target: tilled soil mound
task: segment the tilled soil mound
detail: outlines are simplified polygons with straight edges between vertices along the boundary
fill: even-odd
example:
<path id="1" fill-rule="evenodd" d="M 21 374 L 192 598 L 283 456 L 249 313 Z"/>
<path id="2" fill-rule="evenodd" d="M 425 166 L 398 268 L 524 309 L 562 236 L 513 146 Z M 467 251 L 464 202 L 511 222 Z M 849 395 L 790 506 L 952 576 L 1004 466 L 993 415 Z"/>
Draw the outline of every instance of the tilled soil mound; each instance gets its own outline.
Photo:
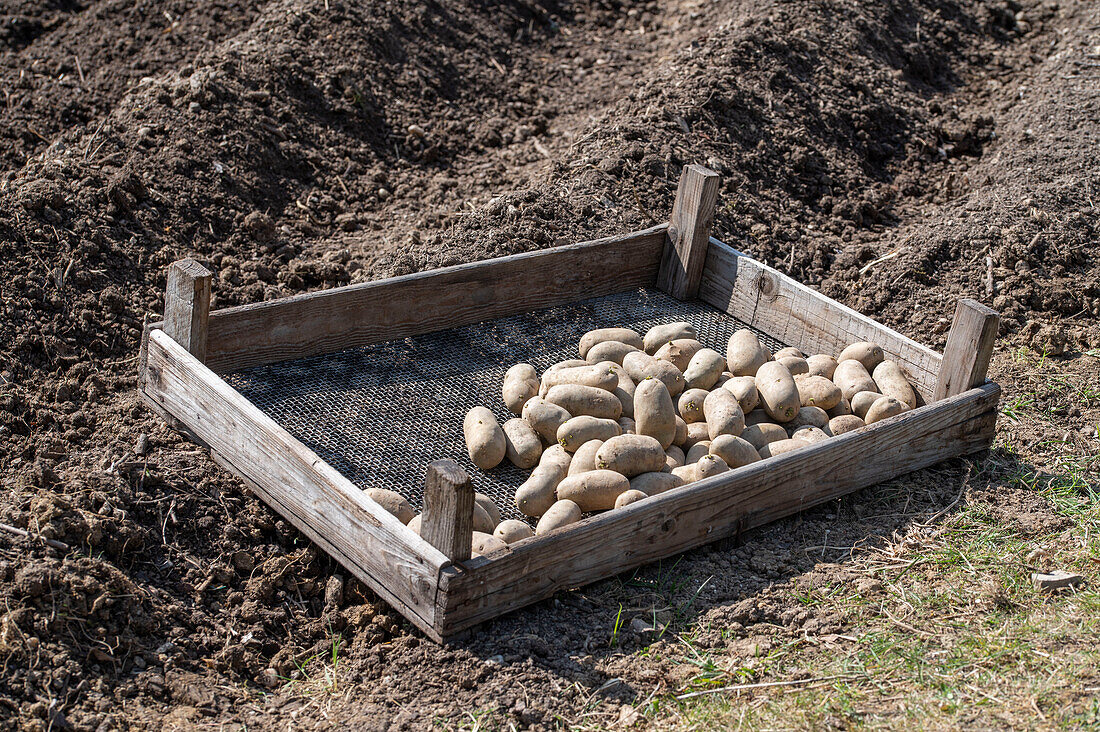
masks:
<path id="1" fill-rule="evenodd" d="M 1004 337 L 1054 353 L 1100 347 L 1100 273 L 1095 265 L 1100 185 L 1100 47 L 1087 29 L 1100 23 L 1095 3 L 959 0 L 781 0 L 526 2 L 283 0 L 255 3 L 102 0 L 43 4 L 5 0 L 0 6 L 0 294 L 0 458 L 6 467 L 0 521 L 32 538 L 0 531 L 0 643 L 7 661 L 0 682 L 0 714 L 12 725 L 89 728 L 233 722 L 259 724 L 423 725 L 491 704 L 508 711 L 517 726 L 578 720 L 595 697 L 626 700 L 673 682 L 661 662 L 607 661 L 606 629 L 620 602 L 644 604 L 646 591 L 610 581 L 493 622 L 467 643 L 445 650 L 430 644 L 198 450 L 151 415 L 136 394 L 136 356 L 143 323 L 159 316 L 168 263 L 192 255 L 214 270 L 217 308 L 641 228 L 667 217 L 681 166 L 701 162 L 723 174 L 715 235 L 928 344 L 941 347 L 955 297 L 974 296 L 1002 311 Z M 789 548 L 794 527 L 827 520 L 837 547 L 891 533 L 901 521 L 827 507 L 757 533 L 746 545 L 690 552 L 677 567 L 687 578 L 714 576 L 691 608 L 727 625 L 829 626 L 829 616 L 771 604 L 763 587 L 815 564 Z M 352 690 L 336 709 L 275 693 L 285 678 L 307 679 L 308 661 L 331 652 L 338 634 L 342 685 Z M 958 466 L 913 476 L 921 506 L 946 505 L 957 492 Z"/>

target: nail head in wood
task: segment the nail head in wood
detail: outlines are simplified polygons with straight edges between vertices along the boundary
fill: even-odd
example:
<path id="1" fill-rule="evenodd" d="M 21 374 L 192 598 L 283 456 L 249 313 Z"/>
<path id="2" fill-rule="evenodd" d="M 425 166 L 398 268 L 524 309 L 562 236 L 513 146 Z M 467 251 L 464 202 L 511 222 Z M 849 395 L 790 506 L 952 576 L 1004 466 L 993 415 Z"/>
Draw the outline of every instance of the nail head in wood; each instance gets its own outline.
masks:
<path id="1" fill-rule="evenodd" d="M 469 475 L 453 460 L 439 460 L 429 464 L 425 483 L 423 516 L 421 526 L 421 537 L 453 561 L 467 561 L 471 556 L 474 502 L 474 490 Z"/>
<path id="2" fill-rule="evenodd" d="M 717 200 L 720 175 L 700 165 L 689 165 L 683 169 L 678 188 L 668 231 L 668 236 L 657 281 L 658 288 L 681 300 L 693 299 L 698 293 L 708 249 L 711 225 Z"/>
<path id="3" fill-rule="evenodd" d="M 999 313 L 973 299 L 963 298 L 958 302 L 945 349 L 933 397 L 936 401 L 965 392 L 985 382 L 990 359 L 999 328 Z"/>
<path id="4" fill-rule="evenodd" d="M 188 258 L 171 263 L 168 272 L 163 330 L 174 340 L 200 361 L 205 361 L 206 356 L 212 273 L 195 260 Z"/>

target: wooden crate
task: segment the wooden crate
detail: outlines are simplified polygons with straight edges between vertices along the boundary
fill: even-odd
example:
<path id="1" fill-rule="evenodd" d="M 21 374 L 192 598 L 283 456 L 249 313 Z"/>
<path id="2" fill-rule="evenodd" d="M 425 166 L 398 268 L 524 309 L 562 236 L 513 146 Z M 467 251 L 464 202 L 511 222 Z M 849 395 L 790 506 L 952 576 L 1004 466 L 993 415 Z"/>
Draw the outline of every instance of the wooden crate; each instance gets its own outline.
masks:
<path id="1" fill-rule="evenodd" d="M 165 320 L 147 328 L 141 354 L 140 387 L 146 401 L 172 424 L 209 449 L 214 460 L 242 478 L 255 493 L 434 640 L 443 641 L 479 623 L 552 595 L 792 514 L 869 485 L 954 457 L 988 448 L 993 436 L 1000 389 L 985 378 L 999 317 L 975 301 L 960 299 L 943 356 L 708 237 L 718 186 L 718 175 L 697 165 L 684 169 L 670 223 L 630 234 L 217 311 L 209 312 L 211 274 L 191 259 L 175 263 L 169 270 Z M 925 404 L 915 409 L 860 430 L 682 487 L 542 536 L 531 537 L 490 556 L 470 559 L 470 478 L 452 462 L 426 465 L 423 538 L 401 523 L 218 376 L 246 368 L 388 341 L 654 285 L 681 300 L 698 299 L 785 343 L 809 353 L 837 353 L 852 341 L 873 340 L 903 367 Z"/>

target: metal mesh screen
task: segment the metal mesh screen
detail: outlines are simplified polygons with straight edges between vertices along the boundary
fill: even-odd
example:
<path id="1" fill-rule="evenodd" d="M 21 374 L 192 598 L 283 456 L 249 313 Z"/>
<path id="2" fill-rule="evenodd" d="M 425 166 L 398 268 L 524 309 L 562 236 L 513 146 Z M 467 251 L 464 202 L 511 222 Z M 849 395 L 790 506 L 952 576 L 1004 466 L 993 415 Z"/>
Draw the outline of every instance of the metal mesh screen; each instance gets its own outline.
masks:
<path id="1" fill-rule="evenodd" d="M 514 491 L 530 474 L 506 462 L 489 472 L 478 470 L 467 457 L 462 430 L 463 415 L 475 405 L 488 406 L 502 423 L 513 416 L 502 402 L 501 385 L 505 371 L 516 362 L 528 362 L 541 372 L 554 363 L 577 356 L 577 342 L 588 329 L 617 326 L 633 328 L 642 334 L 652 325 L 681 321 L 693 323 L 702 343 L 723 353 L 730 334 L 746 325 L 700 301 L 681 302 L 657 290 L 643 289 L 335 353 L 252 368 L 225 376 L 227 382 L 354 483 L 363 488 L 380 487 L 398 491 L 420 511 L 426 465 L 435 459 L 452 458 L 469 471 L 477 490 L 494 498 L 504 518 L 525 519 L 514 506 Z M 758 331 L 761 340 L 774 350 L 783 346 Z"/>

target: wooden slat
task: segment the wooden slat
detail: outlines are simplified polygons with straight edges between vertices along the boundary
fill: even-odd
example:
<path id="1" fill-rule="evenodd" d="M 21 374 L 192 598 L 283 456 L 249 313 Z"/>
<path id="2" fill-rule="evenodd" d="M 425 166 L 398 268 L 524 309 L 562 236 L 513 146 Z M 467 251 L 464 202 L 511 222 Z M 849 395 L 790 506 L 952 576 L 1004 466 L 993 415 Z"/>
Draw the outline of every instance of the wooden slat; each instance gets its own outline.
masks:
<path id="1" fill-rule="evenodd" d="M 391 340 L 642 287 L 654 286 L 668 227 L 667 223 L 643 231 L 594 241 L 521 254 L 212 312 L 206 362 L 216 372 L 223 373 L 253 366 Z"/>
<path id="2" fill-rule="evenodd" d="M 511 546 L 509 553 L 448 568 L 441 577 L 437 633 L 443 637 L 553 594 L 558 590 L 576 587 L 792 514 L 869 485 L 960 455 L 987 448 L 994 434 L 999 387 L 990 384 L 835 438 L 674 490 L 624 508 L 598 515 L 549 535 L 528 539 Z"/>
<path id="3" fill-rule="evenodd" d="M 667 239 L 657 281 L 658 288 L 681 300 L 694 299 L 697 295 L 707 254 L 710 231 L 717 199 L 720 175 L 700 165 L 689 165 L 683 169 L 679 183 L 667 234 Z"/>
<path id="4" fill-rule="evenodd" d="M 440 570 L 449 563 L 447 558 L 371 500 L 363 492 L 278 425 L 160 330 L 149 332 L 142 389 L 145 396 L 165 412 L 176 418 L 224 463 L 228 463 L 236 473 L 247 477 L 259 496 L 424 631 L 436 638 L 434 616 Z"/>
<path id="5" fill-rule="evenodd" d="M 204 362 L 206 357 L 211 293 L 212 273 L 195 260 L 188 258 L 171 263 L 168 270 L 165 302 L 164 329 L 168 336 L 180 344 L 200 362 Z"/>
<path id="6" fill-rule="evenodd" d="M 865 340 L 878 343 L 890 358 L 897 361 L 913 385 L 927 401 L 932 399 L 942 359 L 940 354 L 768 267 L 712 237 L 699 294 L 699 298 L 782 342 L 799 348 L 808 354 L 823 353 L 835 356 L 851 343 Z"/>
<path id="7" fill-rule="evenodd" d="M 957 305 L 953 322 L 948 338 L 933 398 L 937 400 L 957 394 L 984 383 L 995 340 L 999 330 L 999 316 L 996 311 L 972 299 L 962 298 Z"/>
<path id="8" fill-rule="evenodd" d="M 475 492 L 469 475 L 454 460 L 437 460 L 428 465 L 425 483 L 421 535 L 429 544 L 438 549 L 452 561 L 465 561 L 471 559 Z"/>

